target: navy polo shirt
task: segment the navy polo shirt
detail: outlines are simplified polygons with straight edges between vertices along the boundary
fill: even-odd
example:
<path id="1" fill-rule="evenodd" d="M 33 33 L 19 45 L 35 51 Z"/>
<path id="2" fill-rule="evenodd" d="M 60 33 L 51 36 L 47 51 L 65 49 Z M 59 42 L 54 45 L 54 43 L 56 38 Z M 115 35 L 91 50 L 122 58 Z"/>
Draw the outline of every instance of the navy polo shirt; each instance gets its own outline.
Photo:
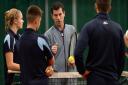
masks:
<path id="1" fill-rule="evenodd" d="M 26 28 L 26 29 L 20 39 L 18 43 L 18 54 L 20 55 L 20 59 L 21 73 L 21 80 L 23 85 L 26 84 L 27 84 L 31 81 L 37 79 L 44 79 L 48 78 L 45 74 L 45 70 L 48 65 L 48 60 L 52 58 L 52 54 L 50 50 L 49 46 L 46 41 L 45 37 L 38 35 L 34 30 L 30 28 Z"/>
<path id="2" fill-rule="evenodd" d="M 13 52 L 13 57 L 14 57 L 18 56 L 15 54 L 16 50 L 15 46 L 16 46 L 17 41 L 19 40 L 20 36 L 19 34 L 15 34 L 10 28 L 6 33 L 4 40 L 3 47 L 3 53 L 5 64 L 4 63 L 5 67 L 4 65 L 5 69 L 5 81 L 7 82 L 8 81 L 7 78 L 7 69 L 8 71 L 6 63 L 5 53 L 9 52 Z"/>
<path id="3" fill-rule="evenodd" d="M 78 40 L 78 42 L 75 49 L 75 57 L 77 68 L 80 74 L 82 74 L 86 71 L 84 70 L 89 70 L 93 72 L 97 72 L 100 75 L 111 78 L 119 78 L 123 69 L 124 65 L 124 57 L 123 59 L 124 53 L 124 49 L 123 32 L 121 26 L 117 23 L 111 20 L 109 16 L 107 14 L 103 13 L 98 13 L 96 17 L 87 23 L 85 24 L 80 33 Z M 84 54 L 83 56 L 85 49 L 89 48 L 89 51 L 87 56 L 83 63 Z M 84 66 L 84 62 L 86 63 Z"/>

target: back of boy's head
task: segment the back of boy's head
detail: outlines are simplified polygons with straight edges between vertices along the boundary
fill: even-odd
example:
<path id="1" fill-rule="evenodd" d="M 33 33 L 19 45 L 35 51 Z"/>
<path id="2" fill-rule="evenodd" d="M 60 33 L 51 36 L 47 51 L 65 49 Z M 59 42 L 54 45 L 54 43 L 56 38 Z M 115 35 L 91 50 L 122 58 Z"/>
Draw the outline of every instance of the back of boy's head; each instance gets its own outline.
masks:
<path id="1" fill-rule="evenodd" d="M 96 3 L 98 7 L 99 11 L 103 12 L 107 12 L 110 8 L 111 4 L 111 0 L 96 0 Z"/>
<path id="2" fill-rule="evenodd" d="M 32 22 L 38 17 L 42 17 L 43 10 L 42 12 L 41 8 L 36 5 L 32 5 L 28 7 L 26 17 L 28 22 Z"/>

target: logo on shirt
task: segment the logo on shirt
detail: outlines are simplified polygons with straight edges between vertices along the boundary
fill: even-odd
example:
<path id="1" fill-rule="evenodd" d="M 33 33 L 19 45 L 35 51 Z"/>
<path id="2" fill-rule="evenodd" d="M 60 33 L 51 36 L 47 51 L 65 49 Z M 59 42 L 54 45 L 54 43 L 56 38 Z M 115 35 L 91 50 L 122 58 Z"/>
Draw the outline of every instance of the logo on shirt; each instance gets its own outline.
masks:
<path id="1" fill-rule="evenodd" d="M 103 22 L 104 26 L 105 25 L 109 23 L 106 21 Z"/>

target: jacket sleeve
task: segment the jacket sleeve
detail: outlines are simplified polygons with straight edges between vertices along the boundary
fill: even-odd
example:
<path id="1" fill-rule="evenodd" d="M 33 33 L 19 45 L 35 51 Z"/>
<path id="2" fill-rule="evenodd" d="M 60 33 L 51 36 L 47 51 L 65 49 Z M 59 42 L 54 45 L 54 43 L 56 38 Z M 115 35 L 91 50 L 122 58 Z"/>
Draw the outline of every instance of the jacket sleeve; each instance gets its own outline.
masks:
<path id="1" fill-rule="evenodd" d="M 50 47 L 50 49 L 53 44 L 52 36 L 52 32 L 50 31 L 46 31 L 44 35 L 47 40 L 48 43 Z"/>
<path id="2" fill-rule="evenodd" d="M 124 68 L 125 60 L 125 46 L 123 36 L 123 32 L 121 30 L 120 34 L 121 38 L 120 42 L 121 40 L 120 48 L 120 52 L 119 59 L 120 57 L 118 64 L 118 73 L 120 78 L 122 72 Z"/>

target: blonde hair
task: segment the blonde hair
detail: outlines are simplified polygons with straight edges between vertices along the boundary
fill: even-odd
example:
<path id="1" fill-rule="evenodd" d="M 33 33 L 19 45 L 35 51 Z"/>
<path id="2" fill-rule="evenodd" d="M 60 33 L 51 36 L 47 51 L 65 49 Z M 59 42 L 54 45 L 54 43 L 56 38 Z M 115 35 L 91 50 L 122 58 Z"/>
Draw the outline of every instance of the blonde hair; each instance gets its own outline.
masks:
<path id="1" fill-rule="evenodd" d="M 21 14 L 21 11 L 15 8 L 13 8 L 5 12 L 5 28 L 6 30 L 10 28 L 13 24 L 15 19 L 18 19 L 19 15 L 20 12 Z"/>

